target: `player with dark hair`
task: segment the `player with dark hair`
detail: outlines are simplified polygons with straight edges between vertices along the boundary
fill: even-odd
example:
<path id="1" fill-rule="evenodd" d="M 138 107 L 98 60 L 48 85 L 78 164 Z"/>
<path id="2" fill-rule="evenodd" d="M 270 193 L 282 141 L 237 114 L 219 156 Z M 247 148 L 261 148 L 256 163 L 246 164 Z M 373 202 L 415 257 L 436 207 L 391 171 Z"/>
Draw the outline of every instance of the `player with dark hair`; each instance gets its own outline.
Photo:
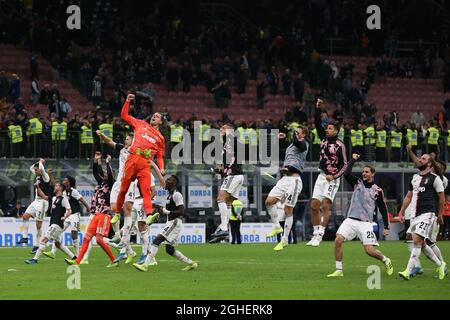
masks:
<path id="1" fill-rule="evenodd" d="M 81 250 L 79 255 L 76 260 L 65 259 L 68 264 L 80 264 L 89 246 L 91 240 L 95 235 L 97 244 L 103 249 L 108 256 L 111 262 L 107 267 L 114 267 L 118 266 L 118 263 L 114 263 L 115 258 L 111 250 L 104 240 L 108 236 L 110 227 L 110 220 L 111 218 L 109 214 L 110 206 L 110 191 L 115 181 L 113 171 L 111 167 L 111 158 L 108 154 L 106 161 L 106 166 L 107 170 L 106 175 L 103 171 L 102 166 L 102 156 L 100 152 L 96 152 L 94 159 L 93 170 L 93 174 L 98 184 L 95 190 L 92 200 L 91 212 L 93 216 L 91 220 L 84 236 Z"/>
<path id="2" fill-rule="evenodd" d="M 373 182 L 376 171 L 374 167 L 366 165 L 362 170 L 362 179 L 352 174 L 352 169 L 355 162 L 360 158 L 360 154 L 353 154 L 352 160 L 350 161 L 344 176 L 346 180 L 354 189 L 346 218 L 339 228 L 336 234 L 335 245 L 336 270 L 327 277 L 343 277 L 343 250 L 342 246 L 345 241 L 351 241 L 357 237 L 363 244 L 366 254 L 384 263 L 388 275 L 393 275 L 393 267 L 390 259 L 374 248 L 374 246 L 378 246 L 377 238 L 373 230 L 373 222 L 374 214 L 379 210 L 382 216 L 384 224 L 384 236 L 389 235 L 389 230 L 388 211 L 384 196 L 383 190 Z"/>
<path id="3" fill-rule="evenodd" d="M 71 207 L 71 215 L 65 219 L 64 224 L 63 232 L 68 229 L 70 229 L 71 235 L 73 241 L 75 253 L 77 256 L 79 253 L 79 242 L 78 235 L 80 231 L 80 220 L 81 212 L 80 201 L 89 213 L 90 207 L 86 201 L 79 192 L 76 188 L 76 179 L 73 177 L 68 175 L 63 181 L 64 191 L 62 195 L 68 199 Z M 54 259 L 56 255 L 57 248 L 54 242 L 51 252 L 43 252 L 48 257 Z"/>
<path id="4" fill-rule="evenodd" d="M 152 215 L 151 186 L 151 175 L 149 161 L 156 157 L 156 162 L 163 176 L 165 174 L 164 169 L 165 138 L 157 128 L 165 121 L 160 113 L 154 113 L 149 123 L 145 121 L 136 119 L 129 114 L 130 102 L 135 101 L 135 95 L 129 94 L 121 112 L 121 118 L 133 128 L 134 132 L 134 138 L 132 144 L 129 149 L 130 154 L 127 159 L 125 165 L 124 173 L 122 180 L 120 192 L 117 199 L 115 215 L 111 223 L 116 223 L 120 218 L 120 213 L 124 203 L 126 194 L 132 182 L 136 179 L 139 181 L 141 191 L 144 203 L 145 214 L 148 216 Z M 124 230 L 121 242 L 118 246 L 125 247 L 129 242 L 129 232 L 131 229 L 131 212 L 127 212 L 125 217 Z"/>
<path id="5" fill-rule="evenodd" d="M 405 198 L 401 209 L 399 213 L 399 218 L 402 223 L 404 222 L 404 215 L 405 209 L 410 205 L 414 190 L 417 195 L 416 209 L 411 220 L 411 224 L 406 233 L 412 234 L 413 246 L 407 268 L 403 271 L 398 274 L 406 280 L 409 280 L 414 267 L 419 259 L 422 251 L 430 260 L 436 264 L 439 279 L 443 280 L 445 276 L 446 263 L 439 258 L 428 244 L 426 240 L 431 238 L 431 234 L 437 219 L 441 223 L 442 223 L 445 200 L 444 193 L 444 186 L 440 177 L 432 171 L 437 169 L 436 163 L 429 154 L 424 154 L 419 160 L 419 174 L 414 175 L 410 184 L 409 191 Z"/>
<path id="6" fill-rule="evenodd" d="M 50 183 L 50 177 L 46 171 L 44 166 L 45 162 L 45 159 L 41 159 L 30 167 L 30 171 L 35 175 L 35 199 L 29 206 L 26 210 L 22 217 L 23 221 L 22 234 L 22 239 L 17 243 L 22 244 L 28 244 L 28 239 L 29 219 L 32 217 L 36 219 L 36 227 L 37 231 L 36 236 L 36 243 L 39 244 L 41 239 L 42 233 L 42 225 L 45 215 L 49 208 L 49 202 L 48 198 L 51 198 L 52 190 Z M 37 184 L 41 190 L 46 197 L 46 201 L 41 197 L 37 191 Z M 31 252 L 35 253 L 38 247 L 36 245 Z"/>
<path id="7" fill-rule="evenodd" d="M 183 197 L 181 193 L 176 190 L 179 182 L 177 176 L 173 175 L 166 179 L 166 189 L 169 193 L 165 207 L 157 207 L 158 213 L 161 215 L 167 215 L 167 222 L 162 231 L 153 241 L 148 251 L 147 258 L 143 264 L 134 263 L 133 266 L 140 271 L 146 272 L 149 266 L 156 266 L 157 264 L 156 257 L 159 247 L 162 243 L 166 243 L 166 252 L 180 261 L 188 265 L 182 271 L 189 271 L 198 267 L 198 263 L 186 257 L 179 251 L 174 248 L 182 228 L 182 217 L 185 209 Z"/>
<path id="8" fill-rule="evenodd" d="M 328 224 L 330 216 L 331 207 L 340 185 L 340 178 L 346 170 L 348 165 L 345 145 L 338 137 L 339 129 L 338 125 L 334 123 L 328 123 L 325 130 L 321 118 L 322 112 L 323 101 L 319 99 L 316 105 L 315 124 L 319 137 L 322 141 L 320 148 L 320 158 L 319 167 L 320 173 L 315 184 L 311 204 L 313 229 L 314 227 L 313 237 L 307 245 L 312 246 L 319 246 L 321 242 Z M 320 214 L 322 208 L 322 218 Z"/>
<path id="9" fill-rule="evenodd" d="M 76 259 L 76 256 L 62 243 L 61 238 L 63 232 L 64 222 L 72 213 L 69 201 L 63 194 L 65 189 L 64 185 L 60 183 L 56 183 L 54 189 L 54 196 L 52 199 L 52 204 L 50 212 L 50 226 L 47 230 L 45 235 L 41 238 L 38 250 L 33 258 L 25 261 L 26 264 L 37 264 L 39 259 L 46 247 L 49 240 L 53 240 L 56 247 L 61 250 L 72 259 Z M 48 197 L 40 188 L 39 183 L 36 183 L 36 191 L 41 198 L 48 201 Z"/>
<path id="10" fill-rule="evenodd" d="M 231 124 L 225 124 L 220 129 L 221 136 L 223 137 L 223 163 L 221 167 L 216 169 L 216 172 L 221 174 L 223 178 L 223 182 L 218 195 L 217 200 L 220 215 L 221 223 L 211 237 L 215 238 L 212 242 L 217 242 L 229 236 L 228 228 L 229 218 L 231 214 L 231 205 L 234 200 L 238 199 L 239 193 L 244 182 L 244 177 L 242 167 L 242 163 L 239 163 L 238 154 L 238 150 L 244 150 L 244 149 L 234 131 L 234 126 Z"/>

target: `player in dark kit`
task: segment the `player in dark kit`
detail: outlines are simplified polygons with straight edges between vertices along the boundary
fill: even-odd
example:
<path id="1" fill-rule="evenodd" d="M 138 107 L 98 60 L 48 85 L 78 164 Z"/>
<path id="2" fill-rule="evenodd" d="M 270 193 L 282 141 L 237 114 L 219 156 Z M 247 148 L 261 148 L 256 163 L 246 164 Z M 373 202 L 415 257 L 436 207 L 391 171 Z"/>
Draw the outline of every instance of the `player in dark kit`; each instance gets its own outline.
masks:
<path id="1" fill-rule="evenodd" d="M 68 218 L 71 214 L 71 208 L 69 202 L 65 196 L 64 198 L 63 192 L 65 188 L 61 183 L 56 183 L 54 190 L 55 195 L 53 198 L 51 209 L 51 213 L 50 226 L 40 241 L 38 250 L 33 258 L 25 261 L 26 264 L 37 264 L 39 259 L 46 247 L 49 240 L 53 240 L 56 246 L 72 259 L 76 259 L 76 257 L 66 246 L 62 244 L 61 237 L 64 226 L 64 220 Z M 48 200 L 48 198 L 40 188 L 37 183 L 36 189 L 39 196 L 43 199 Z"/>

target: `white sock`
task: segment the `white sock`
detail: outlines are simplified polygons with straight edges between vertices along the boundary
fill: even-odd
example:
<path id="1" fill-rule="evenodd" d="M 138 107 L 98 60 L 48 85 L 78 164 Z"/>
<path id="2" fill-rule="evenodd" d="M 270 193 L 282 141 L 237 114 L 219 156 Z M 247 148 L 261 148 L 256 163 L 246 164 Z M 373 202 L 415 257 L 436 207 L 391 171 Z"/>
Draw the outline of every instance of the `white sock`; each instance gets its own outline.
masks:
<path id="1" fill-rule="evenodd" d="M 56 255 L 57 249 L 55 242 L 53 242 L 51 252 L 53 255 Z"/>
<path id="2" fill-rule="evenodd" d="M 382 261 L 384 264 L 387 260 L 387 257 L 383 255 L 382 257 Z"/>
<path id="3" fill-rule="evenodd" d="M 271 220 L 273 224 L 273 228 L 276 229 L 280 229 L 281 227 L 281 226 L 278 220 L 278 211 L 276 207 L 277 206 L 269 206 L 271 207 L 267 207 L 268 212 L 271 218 Z"/>
<path id="4" fill-rule="evenodd" d="M 125 248 L 127 249 L 127 254 L 130 255 L 134 255 L 135 253 L 132 248 L 131 245 L 129 245 Z"/>
<path id="5" fill-rule="evenodd" d="M 419 258 L 421 253 L 421 248 L 415 246 L 412 250 L 409 261 L 408 262 L 407 268 L 408 274 L 411 274 L 411 272 L 416 262 Z"/>
<path id="6" fill-rule="evenodd" d="M 438 246 L 436 245 L 438 244 L 434 244 L 431 246 L 430 247 L 433 251 L 437 257 L 441 262 L 444 262 L 444 260 L 442 256 L 441 252 Z"/>
<path id="7" fill-rule="evenodd" d="M 74 255 L 65 245 L 61 243 L 60 246 L 61 251 L 63 251 L 68 257 L 73 258 L 74 256 Z"/>
<path id="8" fill-rule="evenodd" d="M 114 235 L 119 235 L 120 229 L 120 222 L 117 223 L 113 225 L 112 225 L 114 233 Z"/>
<path id="9" fill-rule="evenodd" d="M 313 230 L 313 235 L 316 236 L 317 236 L 317 235 L 319 231 L 319 227 L 321 226 L 317 225 L 314 225 L 313 228 L 314 232 Z"/>
<path id="10" fill-rule="evenodd" d="M 130 233 L 132 225 L 132 218 L 130 217 L 125 217 L 124 220 L 124 225 L 122 229 L 122 233 L 123 233 L 121 240 L 121 242 L 128 244 L 129 244 L 130 240 Z"/>
<path id="11" fill-rule="evenodd" d="M 422 250 L 427 257 L 429 259 L 433 262 L 434 262 L 439 268 L 442 264 L 441 260 L 437 257 L 433 250 L 427 245 L 424 246 L 426 247 L 422 248 Z"/>
<path id="12" fill-rule="evenodd" d="M 23 238 L 28 238 L 29 224 L 29 220 L 23 220 L 23 232 L 22 234 Z M 39 241 L 39 240 L 40 239 L 36 240 Z"/>
<path id="13" fill-rule="evenodd" d="M 414 247 L 414 244 L 412 240 L 407 240 L 407 244 L 409 252 L 411 253 Z M 422 269 L 422 268 L 421 264 L 420 259 L 416 259 L 414 266 L 414 267 Z"/>
<path id="14" fill-rule="evenodd" d="M 341 261 L 336 261 L 336 270 L 338 270 L 342 271 L 343 269 L 343 262 Z"/>
<path id="15" fill-rule="evenodd" d="M 219 227 L 222 231 L 227 231 L 228 229 L 228 208 L 226 203 L 224 202 L 218 202 L 219 212 L 220 210 L 221 223 Z"/>
<path id="16" fill-rule="evenodd" d="M 42 227 L 39 229 L 37 229 L 36 236 L 37 243 L 39 243 L 42 237 Z"/>
<path id="17" fill-rule="evenodd" d="M 173 256 L 181 262 L 188 264 L 192 264 L 193 262 L 192 260 L 182 254 L 180 251 L 176 250 L 173 255 Z"/>
<path id="18" fill-rule="evenodd" d="M 36 253 L 33 259 L 35 260 L 39 260 L 39 259 L 42 254 L 42 253 L 46 248 L 46 243 L 40 243 L 37 251 L 36 252 Z"/>
<path id="19" fill-rule="evenodd" d="M 282 241 L 287 243 L 288 242 L 288 238 L 293 224 L 293 217 L 292 215 L 290 216 L 286 216 L 284 227 L 284 230 L 283 237 Z"/>
<path id="20" fill-rule="evenodd" d="M 87 261 L 89 258 L 90 253 L 92 249 L 92 239 L 91 239 L 88 246 L 88 249 L 87 249 L 85 254 L 82 260 L 85 261 Z M 105 237 L 104 239 L 106 239 Z"/>
<path id="21" fill-rule="evenodd" d="M 159 246 L 156 246 L 152 244 L 150 247 L 146 260 L 144 264 L 147 266 L 152 262 L 154 261 L 159 248 Z"/>
<path id="22" fill-rule="evenodd" d="M 148 250 L 149 243 L 148 228 L 145 231 L 141 232 L 140 231 L 141 241 L 142 251 L 142 255 L 146 255 Z"/>
<path id="23" fill-rule="evenodd" d="M 325 231 L 326 228 L 320 225 L 317 227 L 319 228 L 318 231 L 318 236 L 322 236 L 321 237 L 324 235 Z"/>
<path id="24" fill-rule="evenodd" d="M 77 238 L 73 240 L 73 244 L 76 257 L 77 256 L 79 255 L 80 247 L 79 243 L 79 239 Z"/>

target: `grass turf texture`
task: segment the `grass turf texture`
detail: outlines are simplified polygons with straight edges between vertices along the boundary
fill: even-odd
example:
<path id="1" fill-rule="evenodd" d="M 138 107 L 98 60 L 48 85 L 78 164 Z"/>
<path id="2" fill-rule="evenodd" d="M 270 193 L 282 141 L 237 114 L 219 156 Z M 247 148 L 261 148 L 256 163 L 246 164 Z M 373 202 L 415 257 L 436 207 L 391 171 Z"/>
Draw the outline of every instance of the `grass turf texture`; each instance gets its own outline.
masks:
<path id="1" fill-rule="evenodd" d="M 425 271 L 423 275 L 417 276 L 408 281 L 399 278 L 397 273 L 405 269 L 409 255 L 404 242 L 381 242 L 381 251 L 391 258 L 394 266 L 394 274 L 389 277 L 381 263 L 365 255 L 359 242 L 345 243 L 344 248 L 344 277 L 330 279 L 325 276 L 334 271 L 333 242 L 324 242 L 319 248 L 308 247 L 303 243 L 289 246 L 280 252 L 273 252 L 274 244 L 257 244 L 234 246 L 226 244 L 206 245 L 186 245 L 178 247 L 185 255 L 199 262 L 199 269 L 187 272 L 180 271 L 185 265 L 167 255 L 162 246 L 157 257 L 159 265 L 144 273 L 140 272 L 130 265 L 126 265 L 122 262 L 118 268 L 107 269 L 108 259 L 98 246 L 91 251 L 90 265 L 81 265 L 81 290 L 68 290 L 66 284 L 69 276 L 62 252 L 58 251 L 56 260 L 51 260 L 43 256 L 37 265 L 26 265 L 23 261 L 32 257 L 29 247 L 23 248 L 0 248 L 0 299 L 168 299 L 181 299 L 185 300 L 208 299 L 374 299 L 450 299 L 450 281 L 448 277 L 441 281 L 435 278 L 435 266 L 422 254 L 421 259 Z M 366 272 L 368 265 L 379 265 L 381 272 L 381 290 L 369 290 L 366 283 L 369 276 Z M 444 258 L 450 258 L 450 242 L 439 242 Z M 137 258 L 140 252 L 140 247 L 133 248 L 138 254 Z M 18 271 L 7 271 L 14 268 Z"/>

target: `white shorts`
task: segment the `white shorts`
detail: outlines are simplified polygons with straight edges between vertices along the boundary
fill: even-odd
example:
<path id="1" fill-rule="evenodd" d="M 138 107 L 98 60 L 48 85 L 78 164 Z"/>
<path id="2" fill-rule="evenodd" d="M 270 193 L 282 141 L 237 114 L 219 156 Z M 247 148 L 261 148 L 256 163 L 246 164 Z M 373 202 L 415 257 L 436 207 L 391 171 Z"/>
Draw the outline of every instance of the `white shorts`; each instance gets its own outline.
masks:
<path id="1" fill-rule="evenodd" d="M 430 229 L 430 233 L 428 238 L 432 243 L 436 243 L 437 241 L 437 237 L 439 233 L 440 229 L 440 226 L 438 222 L 438 219 L 436 218 L 434 223 L 432 227 Z"/>
<path id="2" fill-rule="evenodd" d="M 139 198 L 134 200 L 133 205 L 131 212 L 132 220 L 132 225 L 133 225 L 137 222 L 146 222 L 147 217 L 145 213 L 145 211 L 143 207 L 143 199 L 141 198 Z"/>
<path id="3" fill-rule="evenodd" d="M 367 245 L 378 246 L 377 239 L 373 229 L 373 225 L 371 222 L 367 222 L 359 221 L 348 218 L 347 217 L 341 225 L 336 233 L 343 236 L 346 241 L 351 241 L 357 237 L 361 241 L 363 245 Z"/>
<path id="4" fill-rule="evenodd" d="M 432 241 L 430 238 L 434 228 L 434 224 L 437 223 L 437 216 L 433 213 L 424 213 L 412 219 L 411 218 L 410 226 L 407 231 L 407 233 L 412 234 L 414 233 L 421 236 L 422 237 L 431 241 Z"/>
<path id="5" fill-rule="evenodd" d="M 166 242 L 172 245 L 175 245 L 176 243 L 182 228 L 182 221 L 179 217 L 175 219 L 167 222 L 162 231 L 161 234 L 166 240 Z"/>
<path id="6" fill-rule="evenodd" d="M 110 203 L 117 203 L 117 199 L 120 192 L 121 186 L 121 181 L 116 181 L 113 185 L 110 196 Z M 136 182 L 132 182 L 125 197 L 125 202 L 133 202 L 134 196 L 134 188 L 135 190 L 134 183 Z"/>
<path id="7" fill-rule="evenodd" d="M 299 196 L 302 190 L 302 181 L 300 177 L 284 176 L 269 193 L 269 197 L 276 198 L 282 202 L 285 206 L 293 208 L 296 204 Z"/>
<path id="8" fill-rule="evenodd" d="M 323 172 L 321 172 L 318 177 L 315 183 L 312 199 L 316 199 L 320 201 L 322 201 L 325 197 L 333 202 L 336 195 L 339 189 L 340 183 L 340 179 L 334 180 L 331 182 L 327 181 L 326 176 Z"/>
<path id="9" fill-rule="evenodd" d="M 49 207 L 49 202 L 45 200 L 41 199 L 35 199 L 29 206 L 26 210 L 25 212 L 29 214 L 38 221 L 43 221 L 46 213 Z"/>
<path id="10" fill-rule="evenodd" d="M 73 213 L 65 220 L 64 225 L 64 230 L 70 229 L 69 230 L 70 232 L 74 231 L 76 232 L 80 232 L 80 213 Z"/>
<path id="11" fill-rule="evenodd" d="M 63 230 L 60 226 L 56 224 L 52 224 L 47 230 L 45 236 L 47 238 L 50 240 L 55 240 L 53 241 L 61 242 L 61 236 L 63 232 Z"/>
<path id="12" fill-rule="evenodd" d="M 220 190 L 225 191 L 235 198 L 237 199 L 239 195 L 239 191 L 240 191 L 243 185 L 244 181 L 244 176 L 242 175 L 233 175 L 225 177 Z"/>

